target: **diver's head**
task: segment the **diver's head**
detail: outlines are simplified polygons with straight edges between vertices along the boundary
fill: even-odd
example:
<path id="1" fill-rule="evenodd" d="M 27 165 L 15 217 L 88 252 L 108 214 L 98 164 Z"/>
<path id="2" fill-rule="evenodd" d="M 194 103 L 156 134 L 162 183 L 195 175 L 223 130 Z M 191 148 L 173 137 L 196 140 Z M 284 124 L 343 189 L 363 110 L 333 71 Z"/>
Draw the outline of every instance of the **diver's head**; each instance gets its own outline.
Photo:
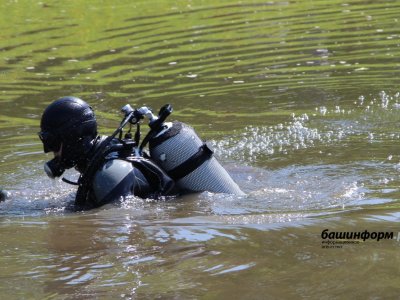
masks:
<path id="1" fill-rule="evenodd" d="M 60 177 L 65 170 L 73 167 L 86 158 L 85 156 L 92 146 L 94 138 L 97 136 L 97 124 L 94 112 L 88 104 L 79 98 L 68 96 L 59 99 L 50 104 L 45 110 L 42 116 L 41 121 L 39 136 L 42 142 L 45 153 L 54 152 L 56 158 L 46 163 L 45 168 L 46 173 L 51 177 Z"/>

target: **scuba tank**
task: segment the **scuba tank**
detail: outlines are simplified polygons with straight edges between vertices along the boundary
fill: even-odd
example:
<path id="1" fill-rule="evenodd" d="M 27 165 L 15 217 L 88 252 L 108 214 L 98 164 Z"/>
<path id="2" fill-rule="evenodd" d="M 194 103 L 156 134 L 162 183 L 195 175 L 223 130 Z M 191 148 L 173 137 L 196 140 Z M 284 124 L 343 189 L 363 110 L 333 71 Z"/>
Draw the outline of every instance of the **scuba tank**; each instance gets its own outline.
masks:
<path id="1" fill-rule="evenodd" d="M 146 106 L 135 110 L 128 104 L 123 107 L 122 111 L 125 116 L 117 130 L 110 136 L 99 141 L 90 161 L 78 181 L 79 186 L 75 203 L 79 206 L 99 206 L 122 195 L 132 194 L 144 198 L 157 198 L 176 194 L 176 188 L 181 192 L 200 192 L 207 191 L 217 193 L 244 194 L 226 171 L 213 156 L 213 152 L 207 144 L 203 143 L 192 128 L 182 122 L 164 123 L 172 111 L 172 107 L 168 104 L 162 107 L 157 118 Z M 150 130 L 139 146 L 140 136 L 140 120 L 145 117 L 149 119 Z M 130 129 L 122 140 L 123 129 L 128 123 L 137 125 L 136 133 L 133 140 Z M 142 149 L 149 143 L 150 158 Z M 118 133 L 120 138 L 115 138 Z"/>
<path id="2" fill-rule="evenodd" d="M 97 207 L 120 197 L 131 194 L 143 198 L 150 198 L 157 199 L 162 197 L 175 195 L 175 185 L 173 180 L 159 167 L 146 156 L 139 152 L 138 148 L 140 137 L 140 130 L 139 121 L 143 116 L 141 110 L 134 110 L 128 105 L 123 108 L 125 116 L 117 130 L 110 137 L 98 137 L 95 143 L 95 148 L 85 169 L 82 173 L 77 183 L 72 182 L 63 178 L 65 182 L 79 185 L 75 201 L 76 206 L 86 208 Z M 137 130 L 133 141 L 130 127 L 124 138 L 122 138 L 123 129 L 128 123 L 137 124 Z M 120 138 L 115 138 L 118 133 Z"/>
<path id="3" fill-rule="evenodd" d="M 244 194 L 225 169 L 224 169 L 213 155 L 213 151 L 209 145 L 201 140 L 196 133 L 193 128 L 181 122 L 164 123 L 165 118 L 172 112 L 172 107 L 168 104 L 160 110 L 159 117 L 156 121 L 150 122 L 149 126 L 152 128 L 147 138 L 149 143 L 149 150 L 151 158 L 174 180 L 177 187 L 184 192 L 200 192 L 207 191 L 217 193 L 224 193 L 240 195 Z"/>
<path id="4" fill-rule="evenodd" d="M 92 165 L 93 170 L 98 170 L 91 174 L 91 194 L 90 205 L 98 206 L 127 195 L 134 195 L 143 198 L 157 199 L 161 197 L 172 196 L 174 192 L 174 182 L 162 169 L 149 159 L 142 156 L 137 156 L 134 151 L 134 143 L 129 139 L 114 139 L 111 143 L 107 152 L 103 153 L 104 158 Z M 82 189 L 80 185 L 80 189 L 77 195 L 81 195 Z M 105 141 L 105 136 L 99 144 Z M 84 173 L 85 176 L 90 173 Z"/>

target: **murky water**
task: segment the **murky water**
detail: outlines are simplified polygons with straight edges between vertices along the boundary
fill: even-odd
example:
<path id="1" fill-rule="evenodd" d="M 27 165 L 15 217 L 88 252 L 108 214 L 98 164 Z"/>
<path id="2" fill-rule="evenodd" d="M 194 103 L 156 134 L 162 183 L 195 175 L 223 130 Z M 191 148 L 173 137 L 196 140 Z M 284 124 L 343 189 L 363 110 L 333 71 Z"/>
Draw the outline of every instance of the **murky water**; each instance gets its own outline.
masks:
<path id="1" fill-rule="evenodd" d="M 397 239 L 400 216 L 400 158 L 399 147 L 400 97 L 398 83 L 400 64 L 399 1 L 200 1 L 83 1 L 59 2 L 5 1 L 1 2 L 0 87 L 0 186 L 8 191 L 9 198 L 0 204 L 0 269 L 2 277 L 0 292 L 3 299 L 155 299 L 274 299 L 297 298 L 326 299 L 393 299 L 399 297 L 400 243 Z M 49 157 L 44 155 L 36 134 L 42 110 L 53 100 L 64 95 L 76 95 L 88 101 L 96 110 L 102 134 L 110 134 L 119 123 L 119 109 L 126 103 L 136 106 L 148 105 L 156 110 L 167 102 L 175 106 L 172 118 L 191 124 L 202 137 L 211 141 L 220 160 L 247 195 L 238 197 L 203 193 L 164 202 L 148 201 L 132 198 L 91 211 L 75 213 L 69 209 L 74 197 L 74 187 L 47 179 L 41 167 Z M 328 244 L 323 242 L 344 242 L 336 239 L 324 239 L 320 236 L 326 228 L 330 232 L 379 233 L 393 233 L 393 239 L 346 239 L 347 244 Z M 78 175 L 71 170 L 67 175 L 73 179 Z"/>

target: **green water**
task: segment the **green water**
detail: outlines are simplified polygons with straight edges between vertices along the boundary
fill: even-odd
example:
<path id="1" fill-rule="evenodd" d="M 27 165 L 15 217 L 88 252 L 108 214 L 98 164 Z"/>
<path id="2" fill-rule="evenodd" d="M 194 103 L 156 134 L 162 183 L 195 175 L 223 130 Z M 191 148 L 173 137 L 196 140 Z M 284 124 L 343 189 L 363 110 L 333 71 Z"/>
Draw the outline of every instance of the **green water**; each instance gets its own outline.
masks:
<path id="1" fill-rule="evenodd" d="M 0 251 L 1 297 L 5 299 L 206 299 L 398 299 L 400 292 L 400 243 L 398 239 L 400 212 L 400 158 L 399 147 L 400 97 L 398 85 L 400 72 L 400 3 L 396 1 L 208 1 L 98 1 L 0 1 L 0 186 L 8 191 L 9 199 L 0 204 Z M 238 197 L 206 193 L 188 196 L 167 202 L 151 202 L 133 198 L 92 211 L 73 213 L 66 208 L 74 198 L 74 187 L 48 179 L 43 171 L 43 163 L 48 160 L 37 137 L 41 113 L 51 101 L 65 95 L 75 95 L 89 102 L 97 113 L 101 133 L 111 134 L 120 122 L 119 108 L 128 103 L 136 107 L 147 105 L 157 111 L 164 103 L 171 103 L 175 109 L 171 118 L 191 124 L 202 138 L 210 140 L 219 159 L 247 195 Z M 331 232 L 393 232 L 393 239 L 352 240 L 358 244 L 345 244 L 340 248 L 325 248 L 321 234 L 326 228 Z M 71 171 L 66 175 L 75 179 L 77 174 Z"/>

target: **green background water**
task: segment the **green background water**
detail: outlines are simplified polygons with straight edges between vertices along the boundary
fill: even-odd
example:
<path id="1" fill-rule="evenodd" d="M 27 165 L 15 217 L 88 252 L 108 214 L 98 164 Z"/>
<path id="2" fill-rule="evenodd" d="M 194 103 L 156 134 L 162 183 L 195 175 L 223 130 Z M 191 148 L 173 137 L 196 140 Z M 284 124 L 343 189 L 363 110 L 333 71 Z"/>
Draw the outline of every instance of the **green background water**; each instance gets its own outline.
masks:
<path id="1" fill-rule="evenodd" d="M 1 296 L 9 299 L 156 298 L 193 299 L 275 299 L 288 298 L 339 299 L 352 297 L 358 299 L 397 298 L 399 294 L 399 174 L 400 165 L 398 124 L 400 120 L 398 80 L 400 71 L 400 4 L 396 1 L 159 1 L 99 1 L 1 1 L 0 6 L 0 185 L 10 193 L 8 200 L 0 204 L 0 247 Z M 207 194 L 192 195 L 169 202 L 149 202 L 132 198 L 122 203 L 83 213 L 72 213 L 64 208 L 74 198 L 74 188 L 59 182 L 51 182 L 43 173 L 42 164 L 51 157 L 44 155 L 37 135 L 42 110 L 52 101 L 64 95 L 75 95 L 89 102 L 97 113 L 101 133 L 110 134 L 120 121 L 119 109 L 127 102 L 136 107 L 147 105 L 156 110 L 167 102 L 174 106 L 172 118 L 191 124 L 201 137 L 212 141 L 219 159 L 246 193 L 245 197 Z M 323 248 L 321 233 L 325 229 L 338 232 L 394 232 L 394 240 L 372 240 L 330 249 Z"/>

